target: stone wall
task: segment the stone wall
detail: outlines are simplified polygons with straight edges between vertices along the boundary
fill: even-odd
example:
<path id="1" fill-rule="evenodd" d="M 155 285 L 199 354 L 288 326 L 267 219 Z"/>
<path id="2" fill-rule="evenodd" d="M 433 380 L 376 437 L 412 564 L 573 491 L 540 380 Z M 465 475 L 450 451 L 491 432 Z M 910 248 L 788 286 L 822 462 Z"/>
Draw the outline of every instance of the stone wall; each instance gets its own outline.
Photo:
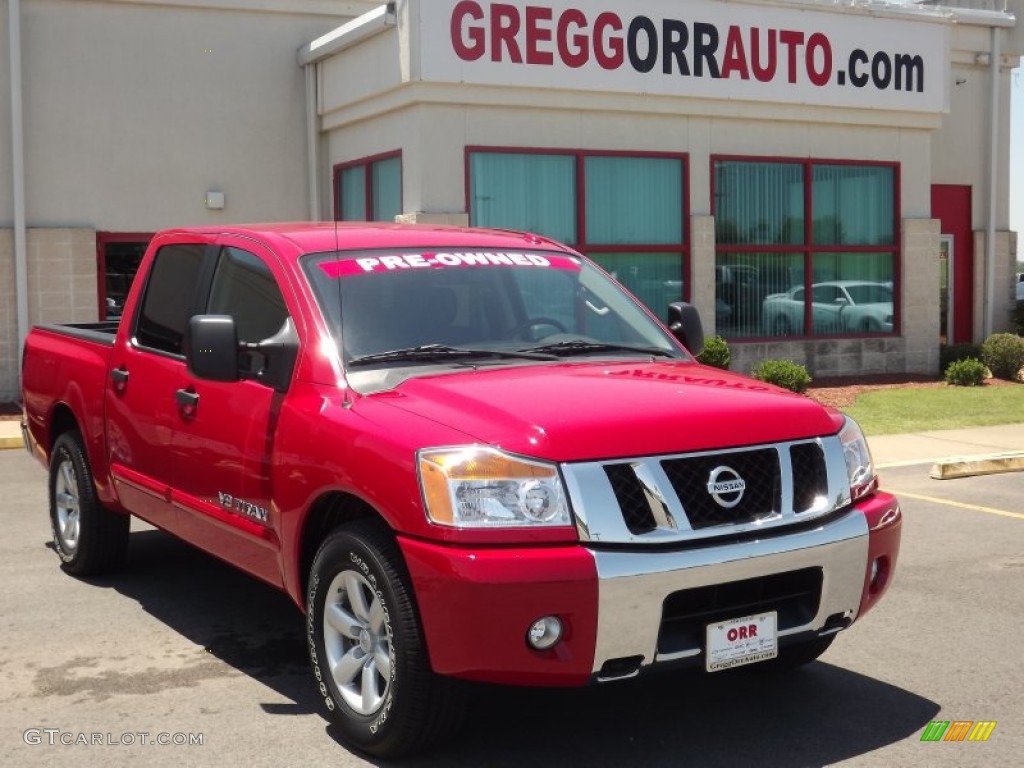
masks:
<path id="1" fill-rule="evenodd" d="M 93 229 L 50 228 L 27 230 L 28 310 L 30 325 L 71 322 L 80 323 L 98 321 L 98 301 L 96 235 Z M 20 349 L 18 340 L 14 246 L 13 230 L 0 230 L 0 402 L 13 402 L 18 399 L 20 390 L 18 371 Z"/>

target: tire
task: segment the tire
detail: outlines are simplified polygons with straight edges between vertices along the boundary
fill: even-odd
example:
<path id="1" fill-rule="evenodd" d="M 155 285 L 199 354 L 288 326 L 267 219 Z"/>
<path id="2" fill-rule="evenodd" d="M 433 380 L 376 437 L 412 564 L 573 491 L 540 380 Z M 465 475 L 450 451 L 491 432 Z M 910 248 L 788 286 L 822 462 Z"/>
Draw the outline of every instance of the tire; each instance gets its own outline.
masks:
<path id="1" fill-rule="evenodd" d="M 766 671 L 786 671 L 793 670 L 811 663 L 816 660 L 827 651 L 835 639 L 836 633 L 822 637 L 817 637 L 810 640 L 780 648 L 778 657 L 766 665 Z"/>
<path id="2" fill-rule="evenodd" d="M 362 751 L 380 757 L 393 758 L 423 751 L 455 733 L 465 715 L 465 692 L 460 682 L 435 675 L 431 669 L 408 575 L 401 554 L 391 532 L 380 520 L 360 520 L 336 530 L 323 542 L 313 562 L 307 594 L 307 639 L 312 669 L 326 707 L 345 740 Z"/>
<path id="3" fill-rule="evenodd" d="M 54 547 L 62 562 L 62 569 L 76 576 L 95 576 L 117 569 L 123 562 L 129 539 L 130 515 L 109 511 L 98 500 L 91 470 L 80 432 L 72 430 L 64 433 L 58 437 L 51 455 L 49 483 L 50 521 Z"/>

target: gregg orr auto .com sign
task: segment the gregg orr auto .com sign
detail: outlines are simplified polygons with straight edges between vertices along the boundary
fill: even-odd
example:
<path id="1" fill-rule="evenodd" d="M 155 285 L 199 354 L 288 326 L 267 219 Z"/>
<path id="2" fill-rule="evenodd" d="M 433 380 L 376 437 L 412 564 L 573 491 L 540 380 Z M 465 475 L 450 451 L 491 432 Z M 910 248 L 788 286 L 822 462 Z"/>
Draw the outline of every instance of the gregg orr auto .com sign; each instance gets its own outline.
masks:
<path id="1" fill-rule="evenodd" d="M 578 0 L 570 4 L 460 0 L 432 0 L 422 6 L 422 78 L 427 81 L 602 91 L 937 112 L 946 108 L 947 30 L 943 23 L 863 16 L 850 11 L 836 12 L 696 0 L 681 2 L 650 0 L 641 6 L 598 0 Z"/>

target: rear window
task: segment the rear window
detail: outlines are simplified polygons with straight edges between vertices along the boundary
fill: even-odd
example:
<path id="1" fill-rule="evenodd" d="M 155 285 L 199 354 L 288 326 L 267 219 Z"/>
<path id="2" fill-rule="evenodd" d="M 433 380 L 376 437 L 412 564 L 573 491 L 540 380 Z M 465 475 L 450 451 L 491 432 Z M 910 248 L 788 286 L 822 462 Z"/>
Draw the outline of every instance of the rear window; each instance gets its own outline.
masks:
<path id="1" fill-rule="evenodd" d="M 187 324 L 195 298 L 202 265 L 205 245 L 167 245 L 157 252 L 149 275 L 136 330 L 136 341 L 140 346 L 175 355 L 183 355 L 183 340 Z"/>

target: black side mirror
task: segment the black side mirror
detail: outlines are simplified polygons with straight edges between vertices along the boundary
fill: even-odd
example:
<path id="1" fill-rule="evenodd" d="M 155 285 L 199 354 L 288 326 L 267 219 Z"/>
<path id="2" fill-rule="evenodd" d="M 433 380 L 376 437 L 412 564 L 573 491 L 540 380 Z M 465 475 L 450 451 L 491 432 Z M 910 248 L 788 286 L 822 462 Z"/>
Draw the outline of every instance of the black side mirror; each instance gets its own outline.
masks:
<path id="1" fill-rule="evenodd" d="M 215 381 L 233 382 L 245 379 L 255 380 L 279 392 L 284 392 L 288 389 L 299 351 L 299 342 L 295 327 L 289 316 L 276 334 L 257 343 L 239 343 L 235 318 L 225 315 L 197 315 L 190 319 L 188 337 L 186 344 L 186 360 L 189 372 L 198 378 Z"/>
<path id="2" fill-rule="evenodd" d="M 694 356 L 700 355 L 704 348 L 704 332 L 700 317 L 695 307 L 689 303 L 681 302 L 669 303 L 667 328 Z"/>
<path id="3" fill-rule="evenodd" d="M 299 350 L 299 340 L 292 320 L 289 316 L 277 333 L 255 344 L 242 344 L 242 357 L 250 356 L 249 372 L 242 372 L 245 378 L 253 378 L 279 392 L 285 392 L 289 387 Z"/>
<path id="4" fill-rule="evenodd" d="M 185 347 L 186 359 L 189 372 L 198 378 L 224 382 L 238 381 L 240 377 L 237 333 L 234 318 L 226 315 L 198 315 L 191 318 Z"/>

